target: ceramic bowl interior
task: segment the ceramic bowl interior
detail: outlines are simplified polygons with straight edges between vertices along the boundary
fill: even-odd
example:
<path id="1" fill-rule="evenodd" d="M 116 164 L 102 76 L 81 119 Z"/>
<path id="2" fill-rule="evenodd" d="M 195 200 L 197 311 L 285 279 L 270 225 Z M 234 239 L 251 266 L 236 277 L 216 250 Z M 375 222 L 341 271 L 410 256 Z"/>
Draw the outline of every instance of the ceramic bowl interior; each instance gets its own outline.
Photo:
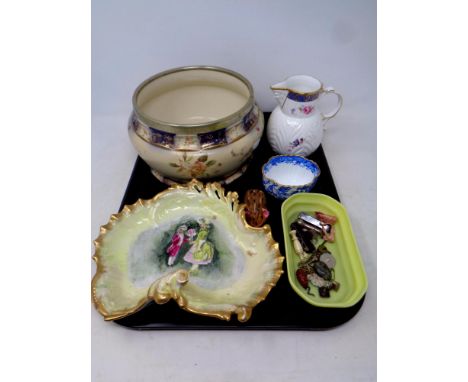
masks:
<path id="1" fill-rule="evenodd" d="M 250 83 L 238 74 L 222 68 L 198 67 L 182 68 L 162 73 L 144 82 L 137 90 L 134 97 L 135 108 L 147 119 L 161 123 L 193 126 L 208 123 L 226 118 L 244 109 L 248 109 L 253 99 L 253 93 Z"/>
<path id="2" fill-rule="evenodd" d="M 314 162 L 299 156 L 277 156 L 270 159 L 264 167 L 263 174 L 267 179 L 281 186 L 292 186 L 297 187 L 312 184 L 319 175 L 320 171 Z"/>

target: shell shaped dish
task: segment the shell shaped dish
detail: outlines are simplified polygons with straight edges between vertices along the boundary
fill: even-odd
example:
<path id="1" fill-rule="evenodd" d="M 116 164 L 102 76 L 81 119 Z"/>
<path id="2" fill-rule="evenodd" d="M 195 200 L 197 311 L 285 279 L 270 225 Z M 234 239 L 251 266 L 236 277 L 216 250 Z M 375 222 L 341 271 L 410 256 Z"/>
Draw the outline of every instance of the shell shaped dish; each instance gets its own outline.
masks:
<path id="1" fill-rule="evenodd" d="M 266 297 L 281 275 L 283 258 L 267 224 L 259 228 L 250 227 L 245 221 L 243 204 L 238 204 L 238 193 L 226 192 L 218 183 L 203 184 L 194 180 L 186 185 L 175 185 L 148 200 L 140 200 L 110 218 L 109 223 L 102 227 L 100 235 L 95 242 L 96 250 L 94 257 L 98 268 L 92 282 L 92 297 L 97 310 L 108 320 L 119 319 L 135 312 L 152 300 L 161 305 L 173 298 L 184 310 L 229 321 L 232 314 L 236 314 L 239 321 L 243 322 L 249 319 L 253 308 Z"/>
<path id="2" fill-rule="evenodd" d="M 286 256 L 288 278 L 291 286 L 299 296 L 312 305 L 329 308 L 344 308 L 353 306 L 362 298 L 366 291 L 368 284 L 365 270 L 346 210 L 342 204 L 327 195 L 314 193 L 294 194 L 282 204 L 282 219 Z M 334 216 L 338 219 L 335 225 L 335 242 L 325 244 L 336 260 L 335 270 L 335 280 L 341 284 L 339 290 L 330 292 L 330 297 L 325 298 L 320 297 L 318 293 L 310 294 L 300 284 L 296 277 L 296 272 L 298 268 L 299 257 L 295 252 L 289 233 L 291 224 L 298 216 L 301 211 L 311 215 L 318 211 Z"/>
<path id="3" fill-rule="evenodd" d="M 296 193 L 309 192 L 315 185 L 320 175 L 320 168 L 315 162 L 300 156 L 278 155 L 269 159 L 262 169 L 263 183 L 265 190 L 273 196 L 279 199 L 285 199 Z"/>

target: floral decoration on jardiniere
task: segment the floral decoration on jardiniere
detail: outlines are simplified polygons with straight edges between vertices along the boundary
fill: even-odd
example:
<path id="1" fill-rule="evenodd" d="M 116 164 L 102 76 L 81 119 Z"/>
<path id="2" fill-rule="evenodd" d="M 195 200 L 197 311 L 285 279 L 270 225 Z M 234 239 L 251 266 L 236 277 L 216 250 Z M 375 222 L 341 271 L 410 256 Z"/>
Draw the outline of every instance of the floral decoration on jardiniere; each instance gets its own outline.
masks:
<path id="1" fill-rule="evenodd" d="M 179 158 L 178 163 L 171 162 L 170 166 L 177 168 L 177 172 L 183 172 L 191 175 L 191 177 L 196 178 L 207 175 L 206 173 L 208 168 L 216 164 L 218 162 L 215 160 L 208 160 L 208 155 L 203 155 L 196 158 L 184 152 L 182 156 Z"/>

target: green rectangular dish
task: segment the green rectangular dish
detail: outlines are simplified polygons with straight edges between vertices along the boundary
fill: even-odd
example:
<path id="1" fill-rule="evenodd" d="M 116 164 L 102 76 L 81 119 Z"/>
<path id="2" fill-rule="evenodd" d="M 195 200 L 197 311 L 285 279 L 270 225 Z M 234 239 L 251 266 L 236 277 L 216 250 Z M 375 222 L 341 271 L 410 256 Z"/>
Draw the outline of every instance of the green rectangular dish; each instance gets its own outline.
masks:
<path id="1" fill-rule="evenodd" d="M 299 296 L 312 305 L 329 308 L 345 308 L 355 305 L 363 296 L 367 289 L 367 277 L 347 212 L 342 204 L 327 195 L 315 193 L 299 193 L 290 197 L 283 203 L 281 208 L 288 278 L 292 287 Z M 331 291 L 328 298 L 319 297 L 318 291 L 311 290 L 314 295 L 309 294 L 299 283 L 295 274 L 298 267 L 299 257 L 294 250 L 292 241 L 289 234 L 290 230 L 290 225 L 298 216 L 301 211 L 313 215 L 317 211 L 336 216 L 338 220 L 335 226 L 335 242 L 326 245 L 336 259 L 335 274 L 335 280 L 340 283 L 339 291 Z"/>

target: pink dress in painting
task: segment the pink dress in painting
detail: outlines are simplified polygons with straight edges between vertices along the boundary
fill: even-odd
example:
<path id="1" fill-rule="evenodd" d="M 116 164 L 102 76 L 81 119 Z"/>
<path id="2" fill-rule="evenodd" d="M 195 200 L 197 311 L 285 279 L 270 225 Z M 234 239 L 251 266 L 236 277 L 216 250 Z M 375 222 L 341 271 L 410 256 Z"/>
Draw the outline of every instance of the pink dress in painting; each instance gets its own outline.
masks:
<path id="1" fill-rule="evenodd" d="M 171 240 L 171 245 L 167 248 L 166 252 L 168 255 L 168 265 L 171 266 L 175 261 L 182 245 L 184 243 L 188 241 L 184 234 L 184 229 L 179 228 L 173 236 Z"/>

